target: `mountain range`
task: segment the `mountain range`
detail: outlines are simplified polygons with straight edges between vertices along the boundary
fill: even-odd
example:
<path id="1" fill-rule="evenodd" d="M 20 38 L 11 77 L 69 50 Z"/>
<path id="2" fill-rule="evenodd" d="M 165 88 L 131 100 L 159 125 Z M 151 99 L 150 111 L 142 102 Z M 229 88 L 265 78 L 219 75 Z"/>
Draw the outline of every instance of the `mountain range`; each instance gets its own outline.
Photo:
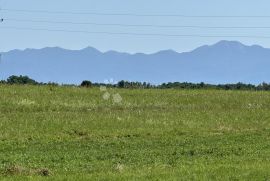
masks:
<path id="1" fill-rule="evenodd" d="M 101 52 L 94 48 L 88 47 L 81 50 L 68 50 L 56 47 L 37 49 L 14 50 L 2 53 L 2 58 L 0 66 L 0 78 L 5 79 L 12 75 L 26 75 L 40 82 L 53 82 L 71 84 L 78 84 L 84 80 L 88 80 L 101 83 L 108 79 L 147 82 L 157 84 L 168 82 L 192 82 L 194 83 L 201 82 L 217 84 L 222 83 L 235 83 L 239 82 L 256 84 L 264 82 L 270 82 L 270 49 L 264 48 L 258 45 L 248 46 L 236 41 L 221 41 L 213 45 L 206 45 L 189 52 L 179 53 L 172 50 L 166 50 L 151 54 L 138 53 L 134 54 L 124 53 L 113 51 Z"/>

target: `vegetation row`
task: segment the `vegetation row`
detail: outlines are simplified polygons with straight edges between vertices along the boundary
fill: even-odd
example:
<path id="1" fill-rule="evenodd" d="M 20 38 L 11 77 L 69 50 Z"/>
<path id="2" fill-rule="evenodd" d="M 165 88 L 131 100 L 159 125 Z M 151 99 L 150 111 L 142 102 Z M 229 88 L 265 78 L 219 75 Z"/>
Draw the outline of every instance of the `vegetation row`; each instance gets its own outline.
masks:
<path id="1" fill-rule="evenodd" d="M 228 90 L 246 90 L 261 91 L 261 90 L 265 91 L 269 91 L 270 89 L 270 83 L 265 83 L 265 82 L 258 85 L 247 84 L 239 82 L 240 83 L 232 84 L 216 84 L 218 85 L 203 83 L 204 82 L 198 83 L 178 82 L 174 82 L 164 83 L 159 85 L 155 85 L 145 82 L 134 82 L 126 81 L 122 80 L 116 83 L 111 83 L 107 84 L 103 83 L 93 83 L 89 80 L 85 80 L 78 86 L 90 88 L 93 87 L 98 87 L 103 86 L 117 88 L 138 89 L 154 89 L 152 88 L 161 89 L 207 89 Z M 14 76 L 10 76 L 7 80 L 4 80 L 0 81 L 1 84 L 6 84 L 33 85 L 43 85 L 64 86 L 77 86 L 79 85 L 68 85 L 60 84 L 52 82 L 46 83 L 38 82 L 32 79 L 27 76 L 18 76 L 12 75 Z"/>

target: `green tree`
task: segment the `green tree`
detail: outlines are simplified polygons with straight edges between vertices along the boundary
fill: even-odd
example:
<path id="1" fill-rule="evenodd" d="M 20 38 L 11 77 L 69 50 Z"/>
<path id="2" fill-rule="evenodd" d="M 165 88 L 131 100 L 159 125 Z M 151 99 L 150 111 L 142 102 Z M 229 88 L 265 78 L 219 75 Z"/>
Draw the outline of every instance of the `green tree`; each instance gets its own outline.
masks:
<path id="1" fill-rule="evenodd" d="M 125 82 L 124 80 L 120 81 L 119 81 L 117 85 L 119 88 L 125 88 L 126 83 Z"/>
<path id="2" fill-rule="evenodd" d="M 39 83 L 37 82 L 36 81 L 32 79 L 27 76 L 21 76 L 23 75 L 18 76 L 12 75 L 14 76 L 10 76 L 7 80 L 7 83 L 10 84 L 28 84 L 35 85 Z"/>
<path id="3" fill-rule="evenodd" d="M 87 80 L 84 80 L 81 84 L 82 87 L 89 87 L 87 88 L 92 87 L 92 82 Z"/>

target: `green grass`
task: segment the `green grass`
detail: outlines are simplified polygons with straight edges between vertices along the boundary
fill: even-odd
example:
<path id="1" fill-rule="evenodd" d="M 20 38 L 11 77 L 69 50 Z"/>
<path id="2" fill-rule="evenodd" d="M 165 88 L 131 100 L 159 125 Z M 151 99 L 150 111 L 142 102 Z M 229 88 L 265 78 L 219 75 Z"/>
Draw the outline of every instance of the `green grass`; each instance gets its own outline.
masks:
<path id="1" fill-rule="evenodd" d="M 0 90 L 0 174 L 1 180 L 270 180 L 270 92 L 201 90 L 135 90 L 113 89 L 109 92 L 118 93 L 124 98 L 118 105 L 111 100 L 106 101 L 102 97 L 103 93 L 98 88 L 90 89 L 67 87 L 33 86 L 7 86 L 1 85 Z"/>

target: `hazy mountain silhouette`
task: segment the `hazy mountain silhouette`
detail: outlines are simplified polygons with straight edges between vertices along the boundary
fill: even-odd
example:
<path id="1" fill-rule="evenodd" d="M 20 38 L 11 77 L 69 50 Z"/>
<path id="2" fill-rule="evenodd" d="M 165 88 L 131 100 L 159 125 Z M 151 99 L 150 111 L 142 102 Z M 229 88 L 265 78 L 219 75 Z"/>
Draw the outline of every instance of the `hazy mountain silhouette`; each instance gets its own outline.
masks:
<path id="1" fill-rule="evenodd" d="M 73 83 L 79 83 L 83 80 L 90 80 L 96 82 L 102 82 L 106 79 L 137 81 L 144 81 L 153 83 L 172 82 L 177 81 L 184 82 L 231 83 L 241 82 L 248 83 L 253 83 L 270 82 L 270 50 L 257 45 L 251 46 L 246 46 L 238 42 L 230 41 L 221 41 L 211 46 L 202 46 L 190 52 L 180 53 L 170 50 L 161 51 L 153 54 L 145 54 L 141 53 L 135 54 L 122 53 L 114 51 L 110 51 L 103 53 L 95 49 L 90 47 L 80 50 L 68 50 L 56 47 L 39 49 L 13 50 L 3 54 L 0 66 L 0 74 L 2 79 L 6 79 L 9 75 L 27 75 L 36 80 L 44 82 Z"/>

